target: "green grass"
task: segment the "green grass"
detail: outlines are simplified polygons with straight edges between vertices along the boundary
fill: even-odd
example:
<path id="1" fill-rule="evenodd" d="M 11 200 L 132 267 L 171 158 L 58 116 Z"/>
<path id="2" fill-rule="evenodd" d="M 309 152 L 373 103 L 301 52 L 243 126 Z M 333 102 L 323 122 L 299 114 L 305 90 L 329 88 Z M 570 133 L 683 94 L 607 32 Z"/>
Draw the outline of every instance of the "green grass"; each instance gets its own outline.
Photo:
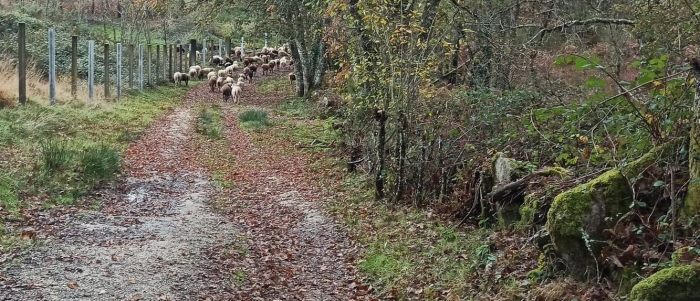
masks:
<path id="1" fill-rule="evenodd" d="M 152 122 L 181 101 L 182 89 L 164 86 L 154 89 L 149 89 L 142 93 L 132 92 L 122 101 L 117 103 L 71 103 L 49 106 L 33 103 L 13 108 L 0 109 L 0 159 L 0 213 L 0 224 L 20 221 L 20 211 L 25 208 L 38 209 L 49 209 L 55 206 L 72 205 L 94 188 L 114 179 L 120 168 L 122 154 L 131 142 L 139 138 Z M 17 233 L 8 233 L 3 230 L 0 234 L 0 252 L 17 245 Z"/>
<path id="2" fill-rule="evenodd" d="M 248 110 L 241 113 L 238 118 L 240 123 L 242 127 L 247 128 L 259 128 L 266 127 L 270 125 L 270 123 L 267 112 L 263 110 Z"/>
<path id="3" fill-rule="evenodd" d="M 309 117 L 311 110 L 313 106 L 312 103 L 302 98 L 295 98 L 297 97 L 288 99 L 282 103 L 278 107 L 278 111 L 283 114 L 287 116 L 296 117 Z"/>
<path id="4" fill-rule="evenodd" d="M 223 130 L 222 115 L 221 108 L 217 105 L 204 105 L 199 109 L 199 114 L 197 120 L 197 132 L 211 139 L 218 139 L 222 138 L 223 134 Z"/>
<path id="5" fill-rule="evenodd" d="M 51 174 L 52 173 L 63 171 L 71 167 L 74 155 L 74 152 L 69 147 L 66 140 L 51 138 L 47 140 L 40 141 L 40 157 L 43 164 L 41 167 L 46 172 Z"/>
<path id="6" fill-rule="evenodd" d="M 340 139 L 341 132 L 333 127 L 334 119 L 328 118 L 329 119 L 324 119 L 297 121 L 282 121 L 284 128 L 279 131 L 279 134 L 289 137 L 297 144 L 306 146 L 308 150 L 332 151 L 331 146 L 337 143 Z"/>
<path id="7" fill-rule="evenodd" d="M 91 184 L 97 182 L 111 180 L 119 170 L 121 161 L 119 153 L 113 148 L 101 143 L 102 144 L 89 146 L 82 150 L 80 157 L 80 165 L 82 168 L 82 174 L 84 182 Z"/>
<path id="8" fill-rule="evenodd" d="M 285 92 L 289 92 L 294 90 L 294 86 L 292 85 L 287 77 L 281 77 L 283 78 L 271 79 L 262 81 L 258 84 L 257 91 L 262 94 L 281 94 Z M 283 72 L 281 71 L 275 71 L 278 72 Z"/>

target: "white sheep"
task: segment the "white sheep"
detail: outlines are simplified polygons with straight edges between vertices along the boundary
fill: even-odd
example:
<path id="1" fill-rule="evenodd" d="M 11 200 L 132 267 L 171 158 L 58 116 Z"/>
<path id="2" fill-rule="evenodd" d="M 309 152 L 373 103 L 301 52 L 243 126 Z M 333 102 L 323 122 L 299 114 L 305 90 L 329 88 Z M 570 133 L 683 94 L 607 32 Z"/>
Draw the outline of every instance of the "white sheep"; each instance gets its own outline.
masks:
<path id="1" fill-rule="evenodd" d="M 233 98 L 233 102 L 236 103 L 237 103 L 240 101 L 242 93 L 242 89 L 241 86 L 237 85 L 233 85 L 231 88 L 231 93 Z"/>
<path id="2" fill-rule="evenodd" d="M 223 69 L 221 71 L 220 69 L 217 73 L 217 76 L 220 77 L 226 77 L 227 73 L 227 70 Z"/>
<path id="3" fill-rule="evenodd" d="M 231 75 L 235 74 L 234 73 L 238 68 L 233 65 L 229 66 L 224 70 L 226 70 L 226 74 Z"/>
<path id="4" fill-rule="evenodd" d="M 178 87 L 182 81 L 184 81 L 187 87 L 190 77 L 189 75 L 184 73 L 176 72 L 173 77 L 175 82 Z"/>
<path id="5" fill-rule="evenodd" d="M 216 82 L 218 89 L 221 90 L 222 86 L 223 88 L 224 82 L 226 79 L 225 77 L 219 77 Z"/>
<path id="6" fill-rule="evenodd" d="M 179 72 L 175 72 L 173 75 L 173 80 L 176 85 L 179 85 L 181 80 L 181 73 Z"/>
<path id="7" fill-rule="evenodd" d="M 210 88 L 211 92 L 215 92 L 214 90 L 217 85 L 217 78 L 215 77 L 209 77 L 208 81 Z"/>

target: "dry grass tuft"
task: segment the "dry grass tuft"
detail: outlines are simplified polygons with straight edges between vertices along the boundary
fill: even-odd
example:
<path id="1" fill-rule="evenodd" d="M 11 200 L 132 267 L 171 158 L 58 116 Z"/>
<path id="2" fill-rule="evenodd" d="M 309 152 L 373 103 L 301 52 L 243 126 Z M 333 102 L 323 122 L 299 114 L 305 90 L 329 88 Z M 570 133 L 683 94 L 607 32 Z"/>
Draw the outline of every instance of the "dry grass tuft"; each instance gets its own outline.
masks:
<path id="1" fill-rule="evenodd" d="M 4 91 L 2 90 L 0 90 L 0 109 L 14 106 L 16 103 L 16 99 L 14 99 Z"/>
<path id="2" fill-rule="evenodd" d="M 78 85 L 77 94 L 75 98 L 71 95 L 71 87 L 70 76 L 58 76 L 56 84 L 56 99 L 57 103 L 83 102 L 95 105 L 102 105 L 108 102 L 104 96 L 104 90 L 101 86 L 95 85 L 95 100 L 91 102 L 88 99 L 87 81 L 83 80 L 78 80 Z M 16 61 L 5 58 L 0 58 L 0 107 L 5 107 L 12 106 L 18 103 L 19 95 L 18 83 L 19 81 L 19 75 L 16 66 Z M 28 101 L 49 105 L 49 88 L 48 81 L 43 74 L 36 69 L 34 65 L 30 64 L 27 69 L 27 95 Z"/>

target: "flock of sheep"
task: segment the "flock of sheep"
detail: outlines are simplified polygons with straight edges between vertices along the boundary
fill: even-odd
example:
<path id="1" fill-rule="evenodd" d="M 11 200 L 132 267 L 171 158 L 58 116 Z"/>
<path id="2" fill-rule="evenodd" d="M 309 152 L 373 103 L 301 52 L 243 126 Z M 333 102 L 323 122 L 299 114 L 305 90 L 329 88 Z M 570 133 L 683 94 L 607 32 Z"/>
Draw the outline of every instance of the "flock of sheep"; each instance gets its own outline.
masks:
<path id="1" fill-rule="evenodd" d="M 280 70 L 287 70 L 293 66 L 294 62 L 291 58 L 287 47 L 283 46 L 276 48 L 271 48 L 263 47 L 261 51 L 254 56 L 245 58 L 239 46 L 231 50 L 231 55 L 222 57 L 217 55 L 213 56 L 209 63 L 214 67 L 206 68 L 199 66 L 191 66 L 187 73 L 175 72 L 173 76 L 174 83 L 179 86 L 183 82 L 187 85 L 190 80 L 207 78 L 212 93 L 215 93 L 217 89 L 222 95 L 225 103 L 231 97 L 234 103 L 238 103 L 241 98 L 243 85 L 247 82 L 251 84 L 258 70 L 261 70 L 263 76 L 272 74 L 275 69 Z M 295 79 L 295 74 L 293 72 L 288 74 L 291 84 Z M 242 69 L 239 63 L 240 61 L 243 65 Z"/>

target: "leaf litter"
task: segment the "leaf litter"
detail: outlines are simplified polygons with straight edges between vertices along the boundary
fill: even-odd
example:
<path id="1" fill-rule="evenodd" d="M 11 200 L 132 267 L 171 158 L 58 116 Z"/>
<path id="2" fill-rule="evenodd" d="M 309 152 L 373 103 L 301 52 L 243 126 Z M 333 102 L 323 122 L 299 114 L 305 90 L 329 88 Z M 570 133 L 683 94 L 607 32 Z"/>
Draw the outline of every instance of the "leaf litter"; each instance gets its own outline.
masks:
<path id="1" fill-rule="evenodd" d="M 310 159 L 292 154 L 293 144 L 274 135 L 249 135 L 238 126 L 237 117 L 242 107 L 224 103 L 225 144 L 217 144 L 226 153 L 218 153 L 212 143 L 198 139 L 194 130 L 195 106 L 199 103 L 220 103 L 220 94 L 209 93 L 207 85 L 200 85 L 187 91 L 185 104 L 160 119 L 126 151 L 123 174 L 116 184 L 93 193 L 90 197 L 101 201 L 99 208 L 70 207 L 39 218 L 21 237 L 28 239 L 40 238 L 38 246 L 0 267 L 0 299 L 7 300 L 374 300 L 371 287 L 361 283 L 355 272 L 358 248 L 322 209 L 323 196 L 306 167 Z M 284 101 L 285 95 L 258 95 L 253 84 L 244 88 L 243 105 L 248 108 L 266 108 Z M 215 187 L 209 180 L 214 167 L 204 168 L 200 161 L 207 156 L 227 171 L 225 177 L 234 183 L 233 188 Z"/>

